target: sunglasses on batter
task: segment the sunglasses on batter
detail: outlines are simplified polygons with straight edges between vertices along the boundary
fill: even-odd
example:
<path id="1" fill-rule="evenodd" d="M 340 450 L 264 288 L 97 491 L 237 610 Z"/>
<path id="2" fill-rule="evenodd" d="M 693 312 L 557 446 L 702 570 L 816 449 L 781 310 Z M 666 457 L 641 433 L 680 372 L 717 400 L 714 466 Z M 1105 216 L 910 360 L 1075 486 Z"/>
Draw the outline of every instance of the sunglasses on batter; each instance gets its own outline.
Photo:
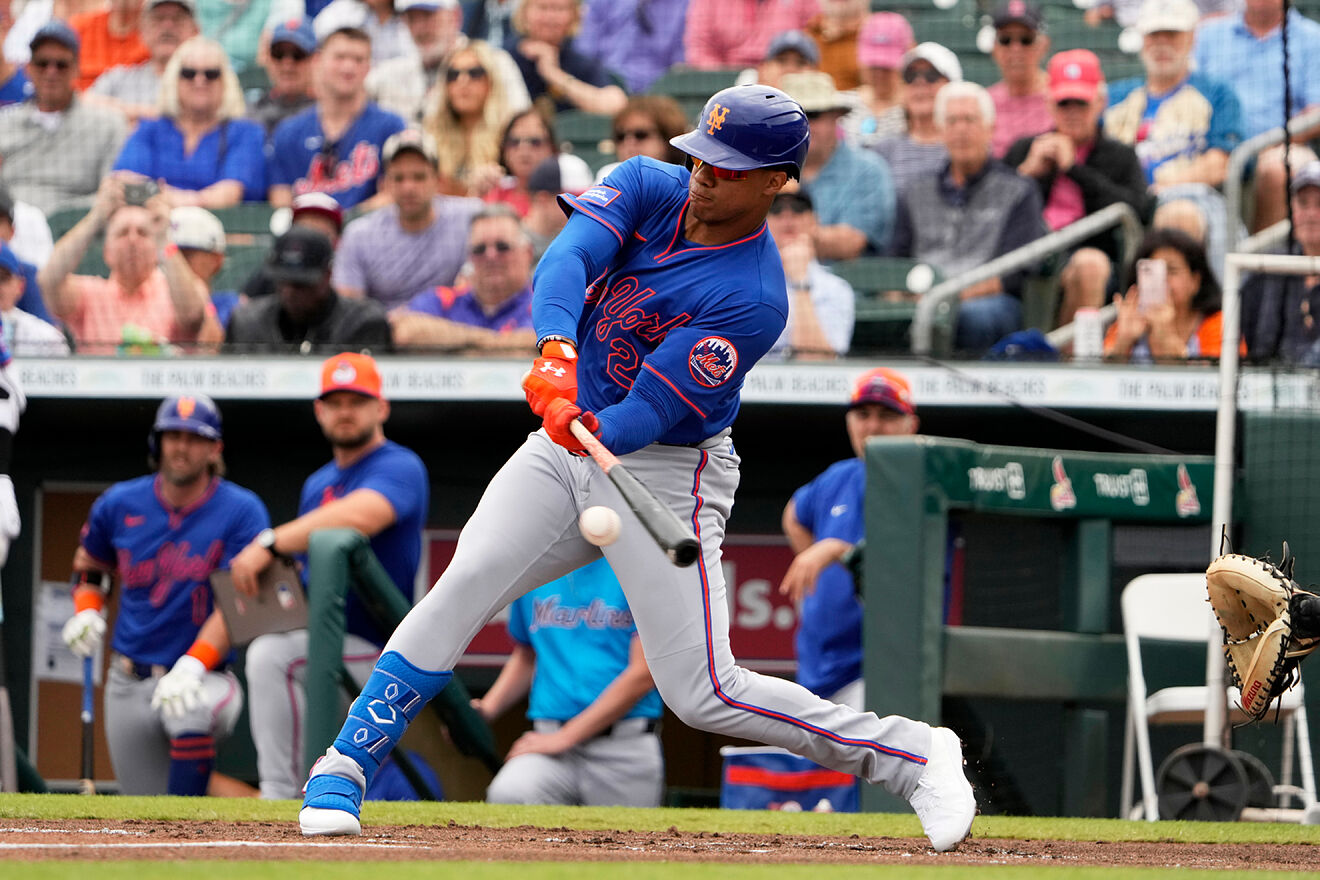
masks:
<path id="1" fill-rule="evenodd" d="M 744 180 L 748 178 L 748 171 L 744 170 L 734 170 L 721 168 L 713 165 L 708 164 L 699 159 L 694 159 L 692 171 L 694 174 L 704 166 L 709 168 L 713 176 L 717 179 L 735 181 Z"/>

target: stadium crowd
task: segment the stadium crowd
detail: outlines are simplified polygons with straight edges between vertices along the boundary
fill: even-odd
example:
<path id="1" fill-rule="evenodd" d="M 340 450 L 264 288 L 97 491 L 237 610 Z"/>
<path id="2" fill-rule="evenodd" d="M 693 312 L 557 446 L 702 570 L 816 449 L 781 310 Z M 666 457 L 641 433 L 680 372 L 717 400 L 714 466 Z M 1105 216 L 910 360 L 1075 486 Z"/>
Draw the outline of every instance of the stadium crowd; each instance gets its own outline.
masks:
<path id="1" fill-rule="evenodd" d="M 1100 2 L 1085 12 L 1023 0 L 958 4 L 934 30 L 931 9 L 914 30 L 915 6 L 862 0 L 129 0 L 0 0 L 0 288 L 6 336 L 19 356 L 61 353 L 327 352 L 341 347 L 514 354 L 530 347 L 529 270 L 564 222 L 555 199 L 605 180 L 614 163 L 639 155 L 676 162 L 667 140 L 691 127 L 696 106 L 721 85 L 758 82 L 784 89 L 808 112 L 813 139 L 801 182 L 770 219 L 791 289 L 792 315 L 776 356 L 826 358 L 850 354 L 858 302 L 911 303 L 921 294 L 872 284 L 886 262 L 915 261 L 950 279 L 1119 202 L 1131 206 L 1149 232 L 1139 252 L 1159 253 L 1167 227 L 1181 230 L 1206 259 L 1174 260 L 1174 275 L 1201 265 L 1209 276 L 1167 285 L 1160 301 L 1140 302 L 1117 228 L 1102 232 L 1046 260 L 960 290 L 956 348 L 973 356 L 1000 350 L 1030 323 L 1044 330 L 1070 323 L 1076 312 L 1118 302 L 1113 358 L 1208 359 L 1218 354 L 1218 283 L 1227 244 L 1286 219 L 1318 173 L 1305 131 L 1287 149 L 1268 149 L 1249 165 L 1251 200 L 1241 217 L 1223 197 L 1232 150 L 1284 120 L 1283 27 L 1287 20 L 1290 114 L 1320 107 L 1320 25 L 1279 0 Z M 1277 307 L 1279 285 L 1247 284 L 1246 323 L 1272 336 L 1246 339 L 1250 358 L 1293 359 L 1312 342 L 1309 314 Z M 1072 26 L 1066 15 L 1104 35 L 1126 26 L 1140 48 L 1112 83 L 1106 71 L 1122 53 Z M 675 89 L 685 71 L 710 88 L 700 96 Z M 978 28 L 992 65 L 965 38 Z M 1030 296 L 1043 295 L 1044 316 L 1023 308 Z M 915 35 L 946 34 L 951 47 Z"/>

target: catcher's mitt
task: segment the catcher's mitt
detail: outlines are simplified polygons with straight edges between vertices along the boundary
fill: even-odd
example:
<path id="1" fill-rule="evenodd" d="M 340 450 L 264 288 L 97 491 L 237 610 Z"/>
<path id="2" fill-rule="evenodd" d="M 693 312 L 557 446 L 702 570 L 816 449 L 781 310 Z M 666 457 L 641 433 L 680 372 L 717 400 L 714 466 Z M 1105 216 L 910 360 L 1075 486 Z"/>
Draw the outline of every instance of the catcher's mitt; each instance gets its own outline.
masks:
<path id="1" fill-rule="evenodd" d="M 1207 587 L 1211 605 L 1224 634 L 1224 651 L 1234 684 L 1241 690 L 1241 706 L 1245 713 L 1257 721 L 1266 714 L 1271 704 L 1296 682 L 1298 662 L 1320 645 L 1320 638 L 1300 638 L 1293 628 L 1299 602 L 1316 598 L 1300 588 L 1292 578 L 1294 561 L 1285 542 L 1283 562 L 1277 568 L 1268 560 L 1230 553 L 1219 556 L 1207 568 Z"/>

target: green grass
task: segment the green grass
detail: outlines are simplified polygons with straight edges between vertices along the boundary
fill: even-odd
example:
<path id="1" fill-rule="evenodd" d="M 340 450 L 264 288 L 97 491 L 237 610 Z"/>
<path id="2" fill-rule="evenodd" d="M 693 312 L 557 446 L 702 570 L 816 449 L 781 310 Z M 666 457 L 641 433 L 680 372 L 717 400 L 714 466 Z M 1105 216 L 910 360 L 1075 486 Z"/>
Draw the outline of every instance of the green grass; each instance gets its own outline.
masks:
<path id="1" fill-rule="evenodd" d="M 492 805 L 478 802 L 370 802 L 364 810 L 364 825 L 433 825 L 449 823 L 495 827 L 531 825 L 553 828 L 602 829 L 701 831 L 902 837 L 920 837 L 920 826 L 913 814 L 829 814 L 697 809 L 654 809 Z M 1134 822 L 1114 819 L 978 816 L 972 831 L 977 838 L 1005 838 L 1113 841 L 1168 841 L 1186 843 L 1291 843 L 1320 844 L 1320 826 L 1262 823 Z M 30 819 L 172 820 L 295 822 L 297 802 L 242 799 L 0 794 L 0 817 L 7 820 Z"/>

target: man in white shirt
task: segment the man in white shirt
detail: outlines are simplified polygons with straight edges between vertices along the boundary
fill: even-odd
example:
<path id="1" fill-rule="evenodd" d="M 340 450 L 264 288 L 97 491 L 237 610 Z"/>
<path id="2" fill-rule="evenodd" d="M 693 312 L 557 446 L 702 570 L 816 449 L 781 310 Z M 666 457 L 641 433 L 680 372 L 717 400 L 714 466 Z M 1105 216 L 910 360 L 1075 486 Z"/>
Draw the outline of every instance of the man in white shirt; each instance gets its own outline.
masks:
<path id="1" fill-rule="evenodd" d="M 0 248 L 0 326 L 2 330 L 4 343 L 12 354 L 21 357 L 44 357 L 69 355 L 70 351 L 67 339 L 55 326 L 15 307 L 25 290 L 26 282 L 18 259 L 9 248 Z"/>

